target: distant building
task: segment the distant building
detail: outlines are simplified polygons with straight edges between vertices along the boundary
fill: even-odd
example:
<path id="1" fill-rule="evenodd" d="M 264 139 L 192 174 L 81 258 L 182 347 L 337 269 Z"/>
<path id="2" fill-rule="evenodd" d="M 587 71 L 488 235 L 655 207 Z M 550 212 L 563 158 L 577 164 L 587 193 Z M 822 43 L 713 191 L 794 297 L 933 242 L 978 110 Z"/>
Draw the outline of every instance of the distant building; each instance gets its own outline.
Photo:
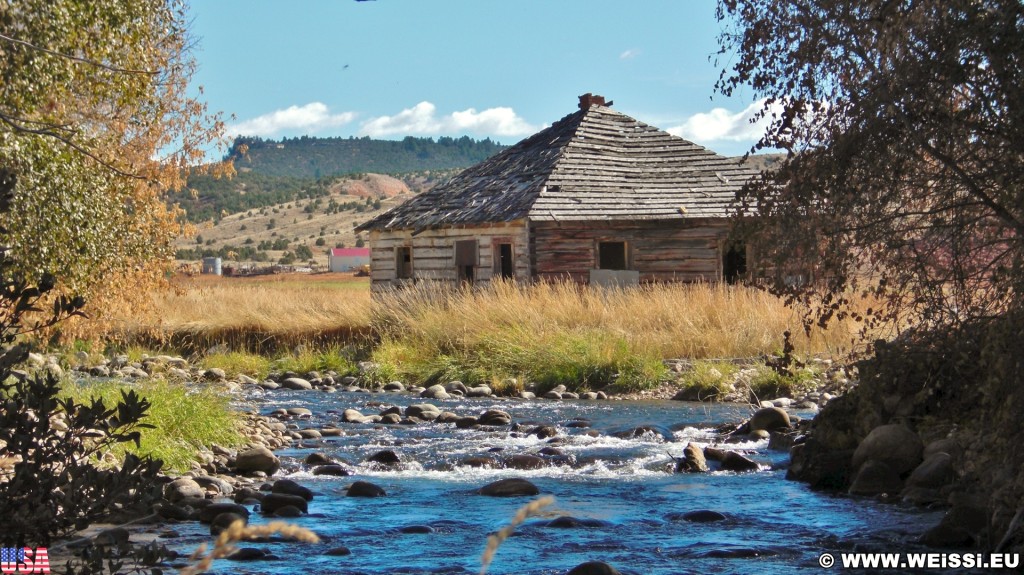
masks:
<path id="1" fill-rule="evenodd" d="M 740 188 L 760 171 L 736 158 L 728 158 L 615 111 L 603 97 L 586 94 L 580 97 L 579 110 L 485 161 L 467 169 L 447 182 L 402 204 L 357 227 L 357 231 L 368 231 L 373 255 L 371 275 L 374 289 L 423 280 L 458 282 L 488 281 L 495 276 L 527 281 L 567 279 L 582 283 L 619 285 L 663 281 L 735 281 L 747 274 L 748 246 L 726 243 L 732 205 Z"/>
<path id="2" fill-rule="evenodd" d="M 370 248 L 334 248 L 329 251 L 329 272 L 342 272 L 355 270 L 364 265 L 370 264 L 371 260 L 370 252 Z"/>
<path id="3" fill-rule="evenodd" d="M 218 257 L 205 257 L 202 260 L 201 274 L 222 275 L 222 259 Z"/>

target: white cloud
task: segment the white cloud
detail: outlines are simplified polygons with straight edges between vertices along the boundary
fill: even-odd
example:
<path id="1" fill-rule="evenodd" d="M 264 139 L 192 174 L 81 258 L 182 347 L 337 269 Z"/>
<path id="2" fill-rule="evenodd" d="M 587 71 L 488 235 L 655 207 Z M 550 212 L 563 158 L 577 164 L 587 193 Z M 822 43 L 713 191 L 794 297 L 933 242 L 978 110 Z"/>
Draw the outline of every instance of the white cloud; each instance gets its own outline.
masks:
<path id="1" fill-rule="evenodd" d="M 435 115 L 437 109 L 432 103 L 425 101 L 417 104 L 412 109 L 405 109 L 393 116 L 381 116 L 367 121 L 362 124 L 360 134 L 378 137 L 399 134 L 432 134 L 441 131 L 441 126 Z"/>
<path id="2" fill-rule="evenodd" d="M 226 132 L 229 137 L 238 135 L 270 137 L 286 131 L 300 131 L 307 134 L 311 134 L 324 129 L 338 127 L 352 122 L 356 116 L 354 112 L 331 113 L 327 105 L 320 102 L 314 102 L 301 106 L 292 106 L 231 125 L 227 126 Z"/>
<path id="3" fill-rule="evenodd" d="M 494 136 L 522 136 L 534 133 L 541 128 L 530 124 L 518 116 L 512 108 L 498 107 L 478 111 L 474 108 L 458 111 L 438 118 L 436 106 L 429 102 L 423 101 L 392 116 L 382 116 L 368 120 L 362 124 L 360 134 L 375 137 L 383 137 L 397 135 L 414 135 L 471 134 Z"/>
<path id="4" fill-rule="evenodd" d="M 619 59 L 622 60 L 626 60 L 634 58 L 641 54 L 641 50 L 636 48 L 630 48 L 620 54 Z"/>
<path id="5" fill-rule="evenodd" d="M 531 134 L 541 129 L 531 125 L 517 115 L 513 109 L 508 107 L 495 107 L 478 112 L 472 108 L 451 114 L 450 121 L 455 130 L 462 130 L 492 134 L 499 136 L 514 136 Z"/>
<path id="6" fill-rule="evenodd" d="M 753 103 L 740 112 L 733 113 L 723 108 L 714 108 L 710 112 L 694 114 L 681 125 L 667 129 L 669 133 L 689 139 L 699 143 L 718 141 L 747 141 L 754 142 L 761 138 L 767 125 L 768 119 L 763 118 L 752 124 L 750 120 L 763 108 L 764 99 Z M 777 105 L 780 112 L 782 105 Z"/>

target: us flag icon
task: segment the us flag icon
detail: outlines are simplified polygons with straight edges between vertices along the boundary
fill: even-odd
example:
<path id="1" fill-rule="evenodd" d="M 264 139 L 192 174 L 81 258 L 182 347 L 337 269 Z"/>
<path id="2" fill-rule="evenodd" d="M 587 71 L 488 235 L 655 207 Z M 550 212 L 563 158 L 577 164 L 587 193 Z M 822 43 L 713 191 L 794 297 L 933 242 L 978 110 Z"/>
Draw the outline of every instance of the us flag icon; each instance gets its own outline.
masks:
<path id="1" fill-rule="evenodd" d="M 47 549 L 43 548 L 26 548 L 0 548 L 0 570 L 4 574 L 19 574 L 23 575 L 36 574 L 49 574 L 50 570 Z"/>

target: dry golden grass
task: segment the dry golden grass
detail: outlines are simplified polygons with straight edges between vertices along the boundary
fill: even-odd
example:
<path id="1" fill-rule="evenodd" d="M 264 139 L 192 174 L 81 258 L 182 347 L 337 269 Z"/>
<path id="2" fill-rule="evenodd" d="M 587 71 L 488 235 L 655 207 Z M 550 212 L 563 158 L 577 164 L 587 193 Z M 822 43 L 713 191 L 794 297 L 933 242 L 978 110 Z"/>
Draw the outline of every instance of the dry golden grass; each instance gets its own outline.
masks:
<path id="1" fill-rule="evenodd" d="M 281 346 L 290 347 L 300 343 L 331 343 L 363 337 L 369 332 L 371 305 L 367 279 L 338 274 L 326 274 L 319 276 L 269 276 L 258 278 L 206 278 L 179 284 L 177 290 L 154 295 L 156 315 L 123 317 L 116 335 L 129 342 L 139 342 L 183 348 L 203 349 L 218 343 L 225 343 L 232 347 L 252 351 L 272 351 Z"/>
<path id="2" fill-rule="evenodd" d="M 540 339 L 550 334 L 600 332 L 623 337 L 632 348 L 648 350 L 664 358 L 747 358 L 781 349 L 783 331 L 790 331 L 799 352 L 807 354 L 841 354 L 848 351 L 858 326 L 850 322 L 835 322 L 828 330 L 814 329 L 808 337 L 803 331 L 800 311 L 786 307 L 779 298 L 756 289 L 718 284 L 655 285 L 623 290 L 589 289 L 566 283 L 526 285 L 498 281 L 482 290 L 406 290 L 385 294 L 374 302 L 374 326 L 382 335 L 405 339 L 419 339 L 457 345 L 509 330 L 523 331 Z"/>
<path id="3" fill-rule="evenodd" d="M 590 289 L 567 283 L 525 285 L 500 281 L 478 289 L 437 289 L 422 285 L 414 289 L 388 292 L 371 298 L 366 279 L 339 274 L 299 275 L 242 279 L 226 278 L 193 280 L 174 293 L 157 295 L 154 315 L 122 318 L 118 332 L 125 340 L 200 349 L 222 342 L 236 349 L 264 352 L 301 343 L 334 344 L 372 339 L 408 343 L 422 354 L 446 354 L 471 348 L 514 350 L 507 342 L 555 342 L 575 338 L 604 340 L 615 346 L 661 358 L 746 358 L 780 350 L 783 332 L 790 331 L 799 354 L 842 355 L 850 350 L 858 324 L 836 321 L 828 330 L 814 329 L 809 336 L 803 334 L 800 311 L 788 308 L 777 298 L 760 290 L 716 284 L 655 285 L 623 290 Z"/>

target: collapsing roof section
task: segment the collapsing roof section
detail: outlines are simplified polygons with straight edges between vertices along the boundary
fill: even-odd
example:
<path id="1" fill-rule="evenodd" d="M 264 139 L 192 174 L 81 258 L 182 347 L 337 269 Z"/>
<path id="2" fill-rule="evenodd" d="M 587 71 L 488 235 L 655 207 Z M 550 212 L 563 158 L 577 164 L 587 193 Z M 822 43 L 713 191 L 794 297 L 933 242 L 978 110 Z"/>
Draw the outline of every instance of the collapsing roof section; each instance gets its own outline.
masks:
<path id="1" fill-rule="evenodd" d="M 603 104 L 603 97 L 581 96 L 581 109 L 559 120 L 551 126 L 455 176 L 451 180 L 400 205 L 360 226 L 359 230 L 411 229 L 420 230 L 442 226 L 507 222 L 528 218 L 533 221 L 672 219 L 726 217 L 739 189 L 759 172 L 736 159 L 724 157 L 698 145 L 638 121 Z"/>

